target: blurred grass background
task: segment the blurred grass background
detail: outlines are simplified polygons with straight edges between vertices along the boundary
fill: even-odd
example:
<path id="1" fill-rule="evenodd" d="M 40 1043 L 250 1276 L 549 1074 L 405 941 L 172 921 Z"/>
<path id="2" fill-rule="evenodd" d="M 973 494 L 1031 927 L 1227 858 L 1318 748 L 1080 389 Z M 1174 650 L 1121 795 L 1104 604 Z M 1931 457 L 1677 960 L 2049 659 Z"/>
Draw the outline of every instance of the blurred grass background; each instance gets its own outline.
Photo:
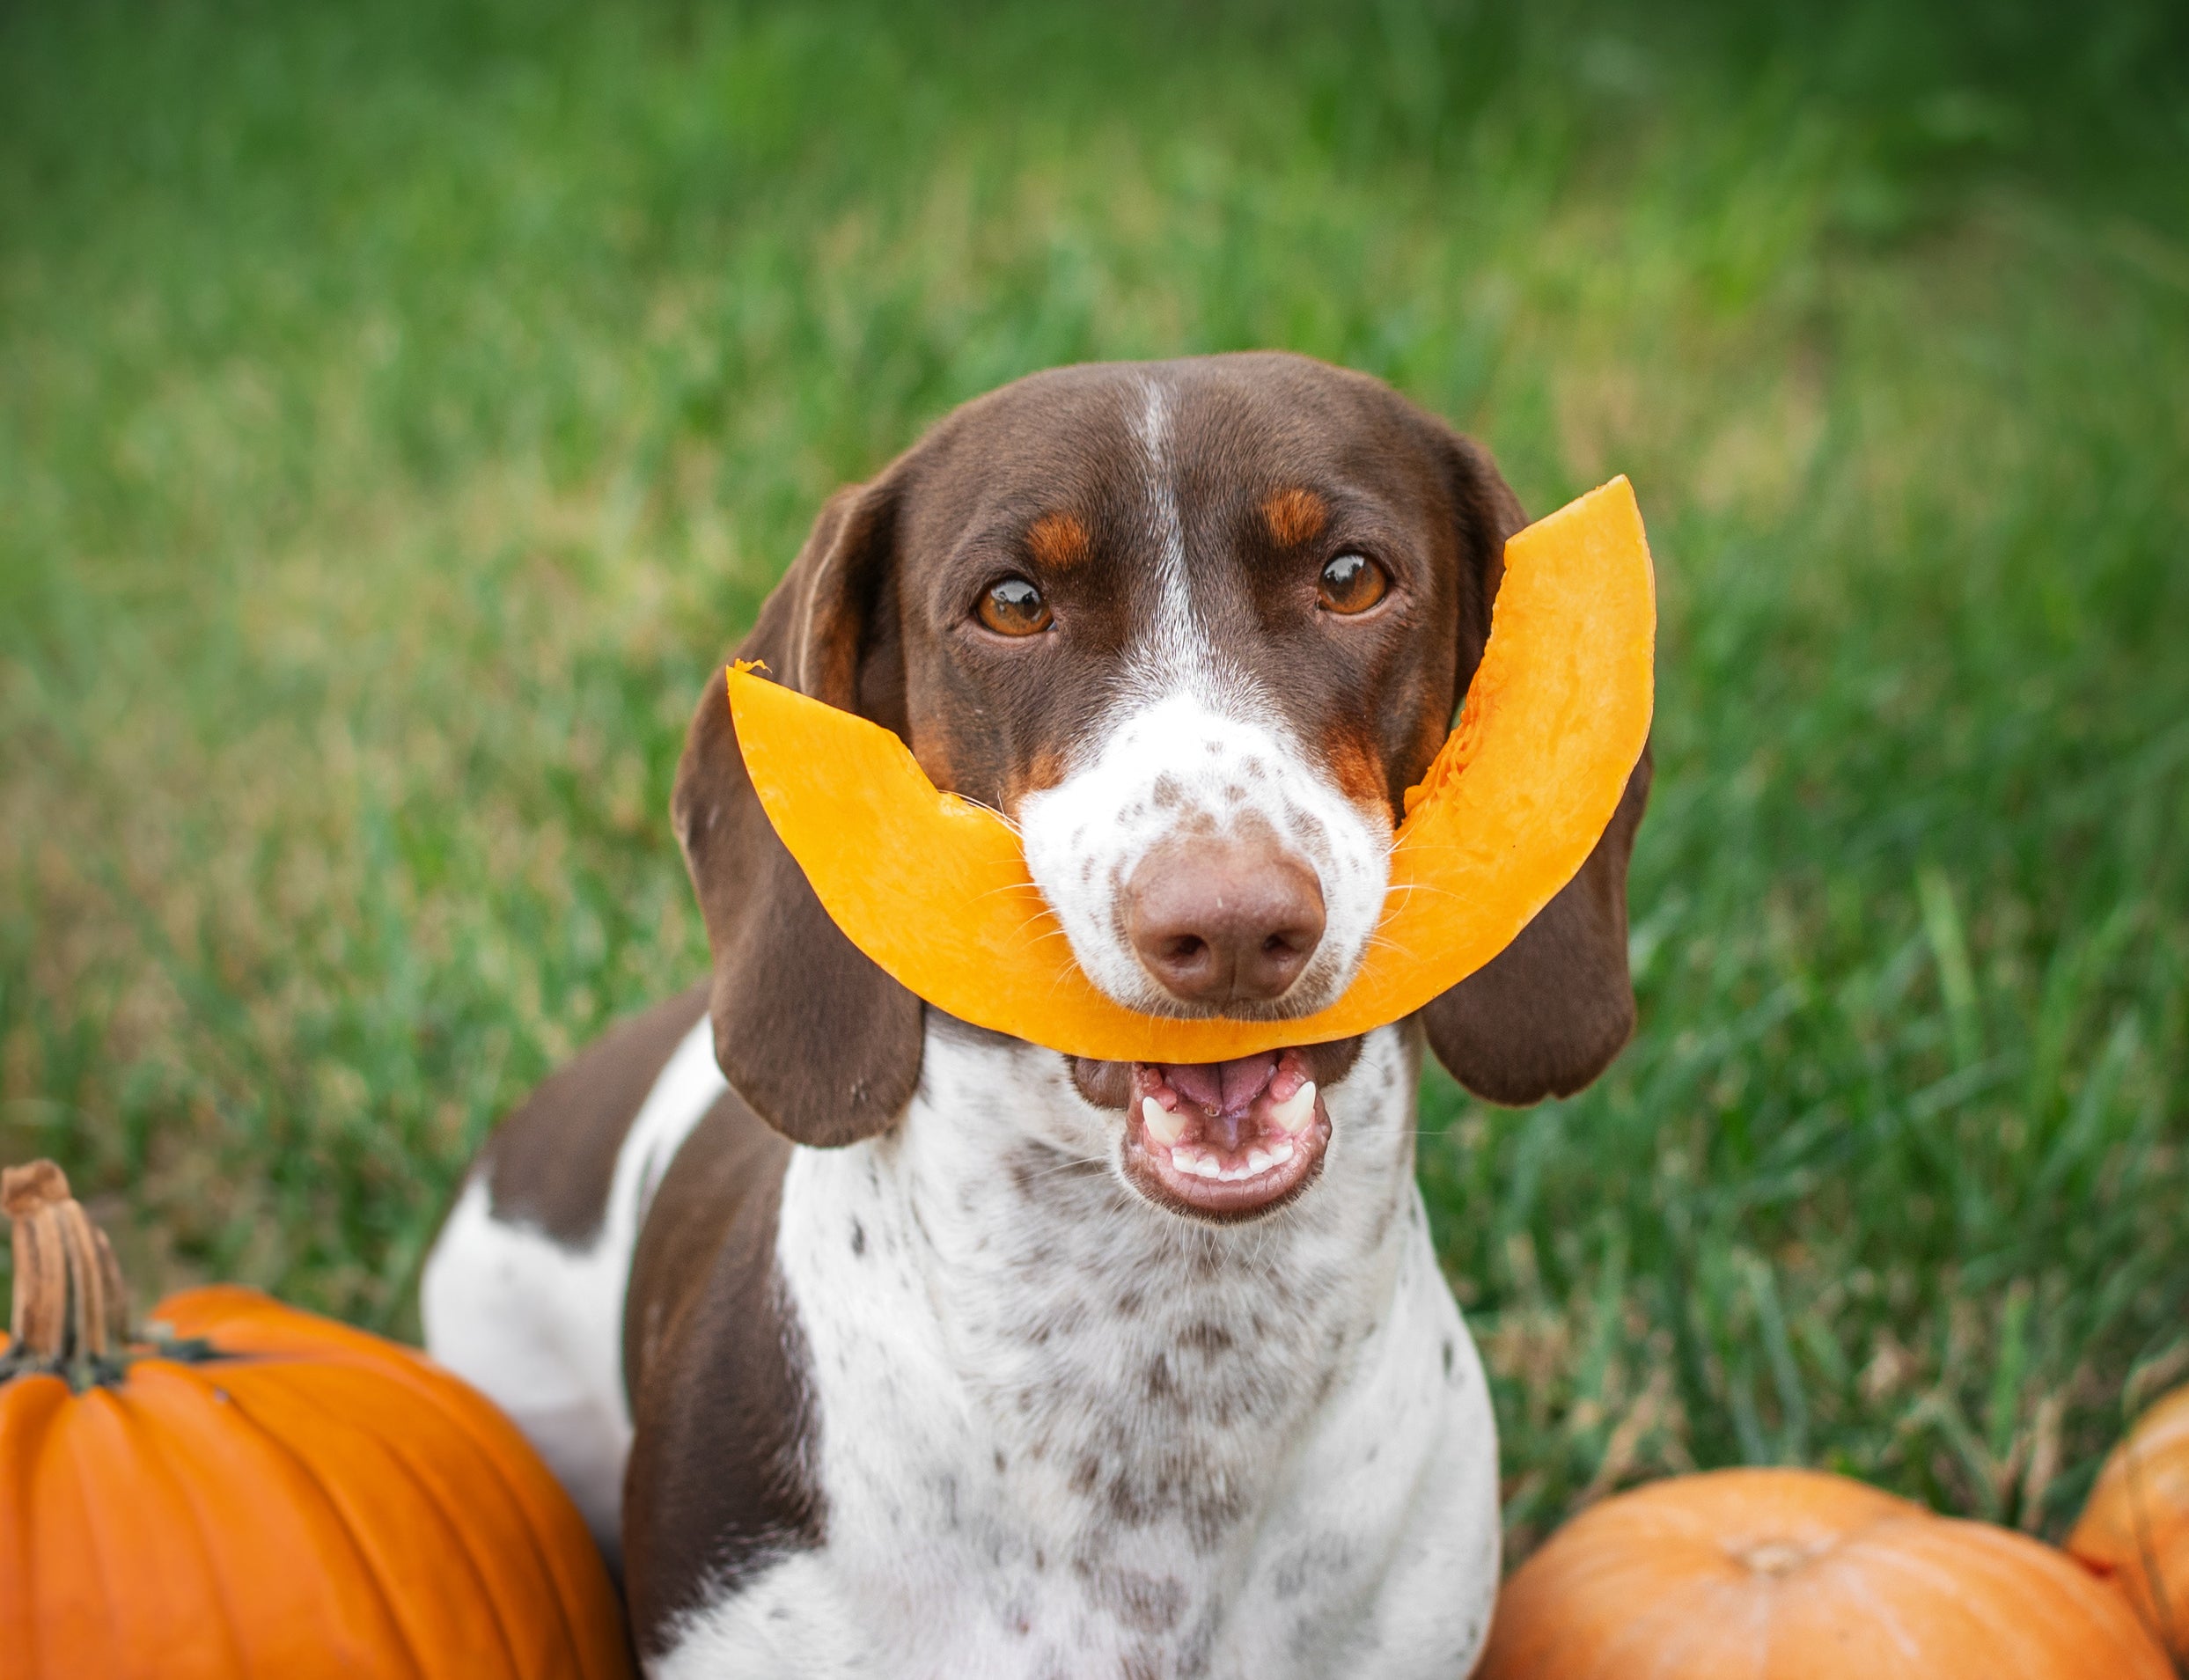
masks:
<path id="1" fill-rule="evenodd" d="M 178 2 L 0 9 L 0 1157 L 55 1154 L 114 1227 L 142 1294 L 218 1274 L 403 1332 L 417 1263 L 456 1175 L 497 1113 L 607 1020 L 700 974 L 704 943 L 664 814 L 681 730 L 709 666 L 749 619 L 828 488 L 869 473 L 959 400 L 1054 362 L 1283 345 L 1377 373 L 1485 439 L 1536 513 L 1621 469 L 1640 485 L 1664 595 L 1658 787 L 1633 874 L 1640 1037 L 1597 1089 L 1521 1114 L 1483 1110 L 1431 1076 L 1421 1167 L 1451 1275 L 1494 1369 L 1516 1547 L 1578 1503 L 1656 1471 L 1745 1461 L 1832 1464 L 1954 1508 L 2056 1531 L 2137 1398 L 2189 1368 L 2189 15 L 2169 4 L 1392 4 L 1353 8 L 391 4 L 320 8 Z"/>

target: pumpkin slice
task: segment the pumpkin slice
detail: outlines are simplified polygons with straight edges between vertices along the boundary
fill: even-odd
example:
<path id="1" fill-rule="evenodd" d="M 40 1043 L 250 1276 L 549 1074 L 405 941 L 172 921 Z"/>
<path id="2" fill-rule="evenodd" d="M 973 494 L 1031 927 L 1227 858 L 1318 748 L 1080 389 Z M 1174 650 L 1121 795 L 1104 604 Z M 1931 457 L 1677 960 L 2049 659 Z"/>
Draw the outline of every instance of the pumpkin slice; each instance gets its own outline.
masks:
<path id="1" fill-rule="evenodd" d="M 1121 1007 L 1092 987 L 1027 869 L 1016 832 L 997 812 L 937 789 L 896 734 L 738 667 L 728 675 L 729 701 L 747 773 L 775 832 L 799 863 L 824 907 L 854 944 L 917 996 L 959 1018 L 1069 1053 L 1103 1060 L 1201 1063 L 1348 1037 L 1406 1016 L 1490 961 L 1577 872 L 1609 822 L 1647 738 L 1653 700 L 1654 579 L 1633 490 L 1622 476 L 1515 535 L 1508 543 L 1490 639 L 1455 729 L 1419 785 L 1406 794 L 1407 816 L 1393 838 L 1388 893 L 1374 941 L 1352 984 L 1335 1003 L 1312 1015 L 1281 1021 L 1159 1017 Z"/>

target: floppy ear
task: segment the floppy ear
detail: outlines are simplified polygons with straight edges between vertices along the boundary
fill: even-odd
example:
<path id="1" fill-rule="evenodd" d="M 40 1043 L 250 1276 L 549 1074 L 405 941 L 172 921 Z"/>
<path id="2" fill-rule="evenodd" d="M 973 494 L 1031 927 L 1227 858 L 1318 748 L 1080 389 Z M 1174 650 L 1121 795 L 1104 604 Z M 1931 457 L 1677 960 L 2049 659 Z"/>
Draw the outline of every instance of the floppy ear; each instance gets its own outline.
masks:
<path id="1" fill-rule="evenodd" d="M 713 957 L 710 1010 L 717 1060 L 726 1078 L 750 1107 L 794 1141 L 820 1147 L 848 1145 L 886 1129 L 907 1107 L 919 1080 L 923 1005 L 856 950 L 826 913 L 799 867 L 774 833 L 746 775 L 719 669 L 702 697 L 687 736 L 672 798 L 673 821 L 702 907 Z M 896 613 L 896 536 L 904 473 L 895 468 L 870 485 L 840 490 L 825 506 L 799 555 L 765 605 L 738 657 L 763 660 L 775 680 L 905 733 L 903 660 Z"/>
<path id="2" fill-rule="evenodd" d="M 1421 1013 L 1430 1045 L 1449 1073 L 1477 1097 L 1515 1107 L 1578 1091 L 1596 1078 L 1627 1043 L 1634 1024 L 1635 1009 L 1627 965 L 1627 872 L 1633 842 L 1647 802 L 1652 763 L 1646 745 L 1607 827 L 1580 870 L 1502 953 L 1473 975 L 1430 1002 Z M 1489 610 L 1503 573 L 1503 542 L 1528 521 L 1487 451 L 1457 437 L 1449 439 L 1449 473 L 1460 525 L 1460 552 L 1479 586 L 1464 590 L 1455 693 L 1465 693 L 1488 638 Z"/>

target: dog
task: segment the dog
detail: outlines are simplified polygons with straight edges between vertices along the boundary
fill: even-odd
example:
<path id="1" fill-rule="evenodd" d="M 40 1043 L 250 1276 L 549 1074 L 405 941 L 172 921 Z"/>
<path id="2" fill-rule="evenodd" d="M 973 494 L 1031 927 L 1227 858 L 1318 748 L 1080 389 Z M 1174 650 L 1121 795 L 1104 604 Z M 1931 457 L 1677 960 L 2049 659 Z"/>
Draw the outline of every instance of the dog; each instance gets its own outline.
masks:
<path id="1" fill-rule="evenodd" d="M 1631 1034 L 1625 873 L 1650 778 L 1646 753 L 1588 863 L 1502 955 L 1408 1019 L 1351 1039 L 1194 1067 L 1087 1062 L 968 1025 L 922 1004 L 845 940 L 772 830 L 746 776 L 718 671 L 692 721 L 672 812 L 710 939 L 711 980 L 611 1031 L 503 1122 L 472 1168 L 422 1276 L 430 1351 L 502 1404 L 557 1472 L 622 1576 L 636 1650 L 654 1676 L 1458 1676 L 1476 1660 L 1501 1573 L 1495 1428 L 1482 1368 L 1435 1256 L 1414 1172 L 1416 1086 L 1425 1047 L 1473 1093 L 1510 1105 L 1580 1089 Z M 1526 521 L 1488 454 L 1376 380 L 1298 356 L 1259 353 L 1039 372 L 959 407 L 873 480 L 834 495 L 738 652 L 798 690 L 892 729 L 937 784 L 1005 813 L 1077 962 L 1117 1002 L 1157 1014 L 1284 1020 L 1334 1001 L 1374 941 L 1395 819 L 1446 735 L 1487 638 L 1505 539 Z"/>

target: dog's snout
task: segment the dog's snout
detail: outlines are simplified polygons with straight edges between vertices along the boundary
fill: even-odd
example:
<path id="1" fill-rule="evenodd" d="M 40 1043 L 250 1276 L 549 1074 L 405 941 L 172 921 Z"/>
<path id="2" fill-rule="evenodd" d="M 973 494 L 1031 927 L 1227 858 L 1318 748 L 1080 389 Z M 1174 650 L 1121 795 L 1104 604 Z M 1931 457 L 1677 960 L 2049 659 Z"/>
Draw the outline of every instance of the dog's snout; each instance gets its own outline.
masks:
<path id="1" fill-rule="evenodd" d="M 1316 874 L 1267 833 L 1234 839 L 1172 840 L 1154 847 L 1135 869 L 1123 891 L 1125 930 L 1142 965 L 1164 989 L 1180 1001 L 1208 1005 L 1272 1000 L 1284 994 L 1305 967 L 1322 937 L 1326 921 L 1324 899 Z"/>

